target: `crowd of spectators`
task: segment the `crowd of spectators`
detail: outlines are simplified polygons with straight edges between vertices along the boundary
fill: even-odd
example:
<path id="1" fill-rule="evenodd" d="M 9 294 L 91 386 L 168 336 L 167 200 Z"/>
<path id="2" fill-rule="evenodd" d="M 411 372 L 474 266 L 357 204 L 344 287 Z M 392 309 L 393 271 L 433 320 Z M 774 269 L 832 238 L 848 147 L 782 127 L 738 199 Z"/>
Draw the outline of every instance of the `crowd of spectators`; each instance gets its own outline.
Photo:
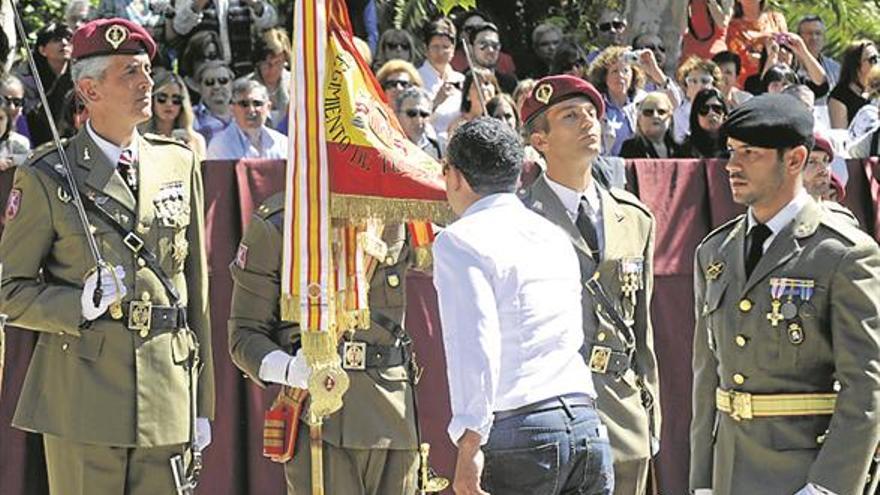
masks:
<path id="1" fill-rule="evenodd" d="M 505 49 L 504 32 L 485 11 L 460 11 L 451 17 L 434 17 L 413 31 L 381 25 L 372 1 L 351 10 L 363 36 L 354 42 L 373 70 L 407 137 L 430 155 L 442 159 L 448 139 L 458 126 L 485 113 L 521 131 L 520 104 L 540 77 L 563 72 L 591 80 L 606 101 L 602 138 L 603 155 L 627 158 L 725 158 L 727 149 L 717 130 L 730 110 L 763 92 L 788 92 L 811 107 L 816 117 L 816 130 L 830 144 L 835 160 L 877 154 L 880 122 L 880 53 L 872 40 L 855 40 L 846 48 L 839 63 L 825 53 L 825 22 L 816 15 L 804 16 L 790 31 L 785 18 L 764 0 L 692 0 L 680 50 L 666 46 L 660 32 L 631 30 L 623 13 L 606 7 L 595 19 L 592 38 L 585 45 L 582 33 L 568 32 L 550 19 L 536 22 L 530 36 L 531 58 L 516 61 Z M 86 118 L 69 81 L 70 41 L 74 28 L 91 17 L 124 16 L 149 28 L 161 47 L 155 65 L 154 116 L 141 130 L 180 139 L 205 158 L 286 157 L 291 56 L 290 29 L 281 11 L 265 0 L 103 0 L 96 7 L 84 0 L 69 0 L 63 19 L 51 20 L 37 33 L 34 52 L 37 70 L 61 132 L 72 134 Z M 35 80 L 26 62 L 19 59 L 0 80 L 0 170 L 23 162 L 26 152 L 51 139 Z M 540 156 L 531 149 L 528 156 L 540 163 Z"/>

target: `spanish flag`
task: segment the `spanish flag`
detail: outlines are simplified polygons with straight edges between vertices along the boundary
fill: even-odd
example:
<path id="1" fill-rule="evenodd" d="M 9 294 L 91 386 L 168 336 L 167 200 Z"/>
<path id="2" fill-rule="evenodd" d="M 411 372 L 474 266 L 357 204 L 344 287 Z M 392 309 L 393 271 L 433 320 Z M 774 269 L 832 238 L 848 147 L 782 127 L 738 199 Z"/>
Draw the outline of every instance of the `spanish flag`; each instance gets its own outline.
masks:
<path id="1" fill-rule="evenodd" d="M 336 360 L 336 335 L 343 331 L 369 326 L 366 290 L 365 248 L 383 222 L 450 218 L 451 214 L 446 203 L 440 165 L 406 138 L 377 81 L 354 45 L 347 11 L 343 0 L 299 0 L 295 7 L 290 113 L 289 163 L 287 168 L 282 285 L 282 319 L 299 322 L 303 330 L 303 348 L 312 367 Z"/>

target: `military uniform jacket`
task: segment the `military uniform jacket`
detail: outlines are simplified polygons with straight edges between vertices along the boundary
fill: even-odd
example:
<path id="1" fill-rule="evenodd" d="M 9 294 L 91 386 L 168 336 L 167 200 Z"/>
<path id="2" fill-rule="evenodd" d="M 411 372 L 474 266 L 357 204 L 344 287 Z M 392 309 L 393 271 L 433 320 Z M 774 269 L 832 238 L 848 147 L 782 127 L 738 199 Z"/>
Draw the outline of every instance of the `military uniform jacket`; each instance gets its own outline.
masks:
<path id="1" fill-rule="evenodd" d="M 862 494 L 870 456 L 877 444 L 880 426 L 877 416 L 880 399 L 880 254 L 874 240 L 852 225 L 842 214 L 830 211 L 811 200 L 772 242 L 747 280 L 745 276 L 745 243 L 747 222 L 744 214 L 713 232 L 698 246 L 695 261 L 695 301 L 696 321 L 693 356 L 694 382 L 690 488 L 713 488 L 715 494 L 795 493 L 809 481 L 841 495 Z M 754 394 L 833 393 L 835 379 L 841 385 L 833 415 L 766 417 L 735 421 L 728 414 L 716 411 L 715 387 Z M 814 282 L 813 294 L 793 296 L 797 311 L 771 325 L 773 278 Z"/>
<path id="2" fill-rule="evenodd" d="M 660 429 L 659 385 L 650 314 L 650 303 L 653 287 L 653 218 L 647 208 L 631 194 L 616 188 L 606 189 L 598 185 L 602 208 L 605 247 L 598 266 L 592 257 L 585 241 L 560 200 L 542 174 L 521 197 L 527 206 L 562 228 L 569 236 L 580 261 L 583 282 L 598 272 L 600 282 L 622 316 L 631 323 L 636 339 L 633 366 L 619 378 L 611 373 L 592 373 L 598 397 L 597 405 L 603 423 L 607 426 L 615 462 L 643 459 L 651 456 L 651 431 L 659 437 Z M 598 344 L 621 350 L 626 346 L 610 323 L 597 316 L 592 295 L 584 288 L 582 296 L 586 359 L 590 356 L 591 347 Z M 624 277 L 629 271 L 638 276 L 638 289 L 633 300 L 624 293 Z M 656 400 L 652 415 L 643 406 L 637 381 L 641 381 Z M 629 269 L 638 266 L 638 271 Z"/>
<path id="3" fill-rule="evenodd" d="M 234 284 L 229 325 L 229 347 L 233 362 L 260 386 L 265 386 L 258 376 L 263 358 L 271 351 L 281 349 L 292 353 L 291 343 L 298 346 L 299 326 L 280 321 L 280 288 L 283 234 L 280 227 L 283 214 L 283 192 L 267 200 L 254 215 L 243 237 L 237 258 L 230 266 Z M 323 427 L 324 440 L 337 447 L 360 449 L 417 449 L 413 391 L 406 366 L 401 366 L 346 371 L 351 381 L 350 387 L 343 398 L 343 408 L 325 419 Z M 389 225 L 384 229 L 383 240 L 388 246 L 388 254 L 372 275 L 369 292 L 369 305 L 371 312 L 379 312 L 398 323 L 403 321 L 405 306 L 405 272 L 412 263 L 411 256 L 412 250 L 407 247 L 404 225 Z M 395 339 L 390 331 L 373 322 L 371 329 L 354 332 L 354 340 L 381 345 L 394 345 Z"/>
<path id="4" fill-rule="evenodd" d="M 21 429 L 55 435 L 73 441 L 105 445 L 149 447 L 187 442 L 190 434 L 189 378 L 183 364 L 195 341 L 188 333 L 175 330 L 153 330 L 144 338 L 127 328 L 127 319 L 113 320 L 107 312 L 89 325 L 80 327 L 82 283 L 94 263 L 74 204 L 56 181 L 37 166 L 41 163 L 63 172 L 57 150 L 48 148 L 16 171 L 12 193 L 18 203 L 7 208 L 6 226 L 0 245 L 0 258 L 4 266 L 0 311 L 8 314 L 12 325 L 40 332 L 12 424 Z M 102 151 L 83 129 L 64 146 L 79 190 L 102 204 L 119 222 L 140 236 L 172 280 L 188 310 L 188 323 L 198 340 L 203 367 L 198 383 L 198 416 L 213 417 L 214 394 L 206 263 L 203 229 L 203 194 L 199 167 L 188 147 L 151 135 L 139 137 L 139 195 L 137 201 Z M 122 303 L 125 309 L 135 299 L 168 306 L 168 295 L 158 279 L 123 242 L 122 236 L 101 219 L 89 212 L 89 219 L 99 249 L 108 264 L 124 266 L 127 294 Z"/>

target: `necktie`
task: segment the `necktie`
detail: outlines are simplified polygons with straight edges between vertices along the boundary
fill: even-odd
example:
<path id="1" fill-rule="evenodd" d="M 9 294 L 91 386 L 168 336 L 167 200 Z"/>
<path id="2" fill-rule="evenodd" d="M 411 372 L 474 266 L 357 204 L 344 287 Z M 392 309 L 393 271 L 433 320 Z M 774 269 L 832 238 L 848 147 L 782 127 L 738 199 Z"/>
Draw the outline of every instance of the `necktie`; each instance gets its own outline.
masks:
<path id="1" fill-rule="evenodd" d="M 763 254 L 763 245 L 772 233 L 771 229 L 764 224 L 758 223 L 750 231 L 748 235 L 749 239 L 749 246 L 747 254 L 745 267 L 747 278 L 750 276 Z"/>
<path id="2" fill-rule="evenodd" d="M 131 149 L 123 149 L 117 164 L 117 171 L 131 190 L 135 197 L 137 197 L 137 174 L 134 165 L 133 155 Z"/>
<path id="3" fill-rule="evenodd" d="M 577 218 L 575 223 L 583 238 L 586 242 L 591 252 L 593 257 L 596 262 L 600 261 L 600 255 L 597 230 L 589 215 L 591 208 L 585 197 L 581 196 L 579 205 Z"/>

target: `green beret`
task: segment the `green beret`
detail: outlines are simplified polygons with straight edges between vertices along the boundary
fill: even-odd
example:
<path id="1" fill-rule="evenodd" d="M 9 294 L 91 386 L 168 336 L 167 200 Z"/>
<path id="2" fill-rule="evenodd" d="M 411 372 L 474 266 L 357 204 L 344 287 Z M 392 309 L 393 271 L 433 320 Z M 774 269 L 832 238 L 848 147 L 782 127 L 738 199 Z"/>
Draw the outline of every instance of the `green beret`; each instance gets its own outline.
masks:
<path id="1" fill-rule="evenodd" d="M 750 145 L 765 148 L 780 149 L 803 145 L 812 148 L 814 120 L 812 113 L 804 103 L 792 96 L 784 94 L 762 94 L 747 101 L 733 109 L 721 127 L 721 131 L 724 136 L 748 143 Z"/>

